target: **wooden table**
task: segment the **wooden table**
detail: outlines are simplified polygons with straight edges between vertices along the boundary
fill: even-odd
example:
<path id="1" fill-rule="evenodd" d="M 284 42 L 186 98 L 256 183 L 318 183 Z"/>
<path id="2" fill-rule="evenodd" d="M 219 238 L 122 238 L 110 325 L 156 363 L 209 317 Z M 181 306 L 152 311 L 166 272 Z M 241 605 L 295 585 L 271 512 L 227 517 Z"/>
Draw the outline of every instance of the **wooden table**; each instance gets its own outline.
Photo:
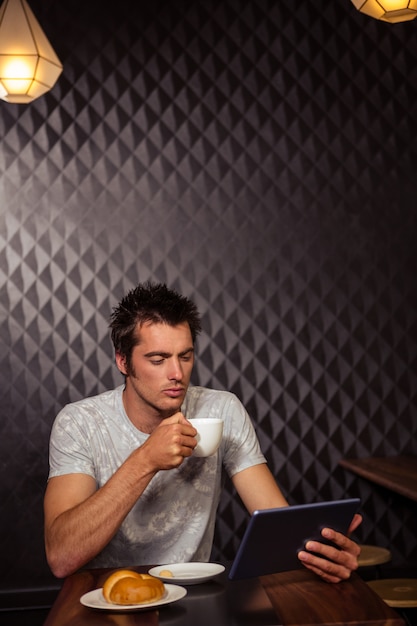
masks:
<path id="1" fill-rule="evenodd" d="M 338 463 L 346 469 L 360 476 L 417 502 L 417 457 L 407 456 L 393 456 L 391 457 L 369 457 L 358 459 L 343 459 Z"/>
<path id="2" fill-rule="evenodd" d="M 102 586 L 104 580 L 112 570 L 84 570 L 67 578 L 56 601 L 49 614 L 44 626 L 199 626 L 263 626 L 324 624 L 328 626 L 404 626 L 405 622 L 398 614 L 381 600 L 356 573 L 349 581 L 336 584 L 325 583 L 305 569 L 239 581 L 229 581 L 225 572 L 210 582 L 187 587 L 187 595 L 177 602 L 160 608 L 137 612 L 105 611 L 84 607 L 79 600 L 84 593 Z M 143 567 L 136 567 L 136 571 L 148 571 Z"/>

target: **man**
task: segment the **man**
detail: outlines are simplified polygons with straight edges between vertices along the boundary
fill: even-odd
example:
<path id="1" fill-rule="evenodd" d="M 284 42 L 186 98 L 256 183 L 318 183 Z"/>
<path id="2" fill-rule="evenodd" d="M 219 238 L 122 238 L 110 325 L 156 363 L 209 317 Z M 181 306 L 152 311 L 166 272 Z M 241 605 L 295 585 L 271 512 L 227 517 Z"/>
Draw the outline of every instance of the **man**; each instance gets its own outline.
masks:
<path id="1" fill-rule="evenodd" d="M 209 560 L 211 551 L 216 513 L 222 486 L 222 470 L 226 470 L 249 513 L 257 509 L 288 506 L 267 465 L 248 415 L 239 400 L 231 393 L 189 386 L 194 360 L 194 344 L 201 327 L 197 308 L 190 300 L 160 284 L 144 283 L 128 293 L 114 310 L 110 324 L 117 367 L 125 378 L 125 384 L 111 391 L 66 406 L 57 417 L 51 434 L 50 449 L 50 474 L 44 502 L 46 555 L 51 568 L 57 577 L 67 576 L 84 565 L 118 567 L 130 565 Z M 327 528 L 322 533 L 339 547 L 310 541 L 299 557 L 306 566 L 327 581 L 336 582 L 348 578 L 357 565 L 359 547 L 347 537 Z M 225 422 L 221 446 L 215 455 L 205 458 L 193 457 L 196 431 L 187 418 L 220 416 Z M 349 531 L 360 525 L 361 517 L 356 515 Z"/>

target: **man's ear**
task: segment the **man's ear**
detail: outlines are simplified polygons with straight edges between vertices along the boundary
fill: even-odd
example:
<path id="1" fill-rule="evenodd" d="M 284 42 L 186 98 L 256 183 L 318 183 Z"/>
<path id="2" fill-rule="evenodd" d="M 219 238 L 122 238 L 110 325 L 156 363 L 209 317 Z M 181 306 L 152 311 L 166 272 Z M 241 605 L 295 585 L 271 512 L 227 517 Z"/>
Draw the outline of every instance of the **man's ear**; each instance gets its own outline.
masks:
<path id="1" fill-rule="evenodd" d="M 116 352 L 115 357 L 116 365 L 119 370 L 123 375 L 127 376 L 127 366 L 126 357 Z"/>

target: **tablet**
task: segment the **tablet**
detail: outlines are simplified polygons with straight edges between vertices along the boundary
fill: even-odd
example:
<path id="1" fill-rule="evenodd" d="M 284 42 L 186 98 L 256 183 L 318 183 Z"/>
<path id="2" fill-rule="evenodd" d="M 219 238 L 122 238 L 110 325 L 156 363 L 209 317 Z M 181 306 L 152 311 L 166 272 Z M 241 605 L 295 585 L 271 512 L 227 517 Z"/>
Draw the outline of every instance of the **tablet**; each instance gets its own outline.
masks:
<path id="1" fill-rule="evenodd" d="M 306 542 L 311 539 L 326 543 L 331 543 L 321 536 L 321 529 L 328 527 L 345 534 L 354 515 L 358 510 L 360 502 L 358 498 L 349 499 L 255 511 L 251 517 L 229 573 L 229 579 L 233 580 L 258 576 L 302 568 L 303 566 L 297 556 L 298 552 L 303 549 Z"/>

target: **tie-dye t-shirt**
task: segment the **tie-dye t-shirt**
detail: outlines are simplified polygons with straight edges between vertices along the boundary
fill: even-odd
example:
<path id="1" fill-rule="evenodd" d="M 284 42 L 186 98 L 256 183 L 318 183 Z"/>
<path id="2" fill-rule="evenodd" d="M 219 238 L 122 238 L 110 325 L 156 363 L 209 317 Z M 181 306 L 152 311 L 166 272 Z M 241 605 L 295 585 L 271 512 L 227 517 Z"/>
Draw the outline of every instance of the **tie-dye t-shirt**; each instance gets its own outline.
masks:
<path id="1" fill-rule="evenodd" d="M 157 473 L 129 513 L 111 542 L 88 566 L 95 567 L 116 567 L 145 564 L 157 564 L 192 561 L 208 561 L 211 552 L 217 508 L 221 494 L 223 469 L 231 476 L 249 467 L 265 462 L 251 421 L 241 402 L 231 393 L 190 385 L 181 410 L 187 418 L 220 417 L 224 422 L 222 443 L 214 456 L 203 458 L 187 457 L 179 468 Z M 71 473 L 82 473 L 93 476 L 99 489 L 134 450 L 145 442 L 149 435 L 141 432 L 131 423 L 124 409 L 122 398 L 123 385 L 113 390 L 68 405 L 58 414 L 52 430 L 50 442 L 50 478 Z"/>

